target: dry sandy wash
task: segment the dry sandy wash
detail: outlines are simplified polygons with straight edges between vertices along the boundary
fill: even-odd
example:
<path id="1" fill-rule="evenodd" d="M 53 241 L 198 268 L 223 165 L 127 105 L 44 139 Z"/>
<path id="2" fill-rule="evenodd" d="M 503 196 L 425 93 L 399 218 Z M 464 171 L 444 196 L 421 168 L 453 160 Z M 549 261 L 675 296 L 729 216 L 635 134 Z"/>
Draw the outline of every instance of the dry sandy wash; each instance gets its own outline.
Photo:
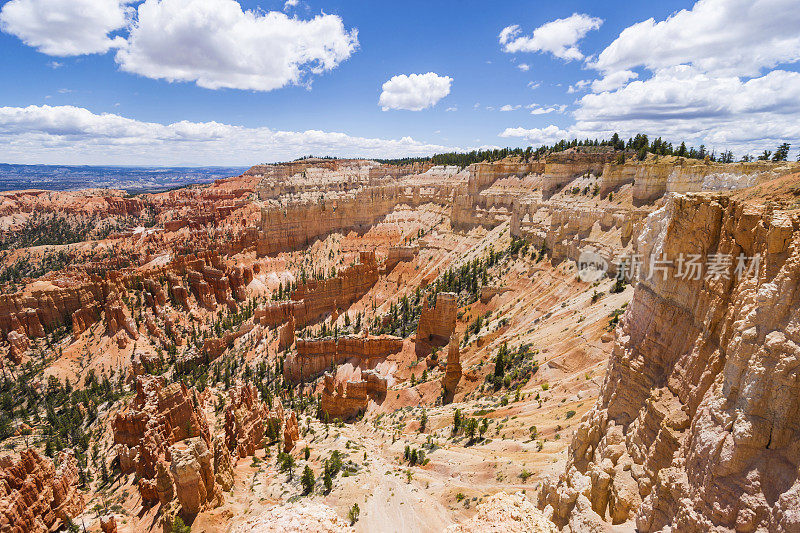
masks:
<path id="1" fill-rule="evenodd" d="M 800 165 L 768 162 L 728 164 L 650 155 L 643 162 L 602 147 L 579 147 L 526 161 L 511 159 L 462 167 L 381 164 L 366 160 L 313 159 L 254 167 L 242 176 L 162 193 L 133 196 L 114 190 L 0 192 L 0 407 L 0 532 L 28 533 L 64 529 L 111 532 L 420 531 L 800 531 Z M 579 267 L 587 256 L 608 267 L 603 277 Z"/>

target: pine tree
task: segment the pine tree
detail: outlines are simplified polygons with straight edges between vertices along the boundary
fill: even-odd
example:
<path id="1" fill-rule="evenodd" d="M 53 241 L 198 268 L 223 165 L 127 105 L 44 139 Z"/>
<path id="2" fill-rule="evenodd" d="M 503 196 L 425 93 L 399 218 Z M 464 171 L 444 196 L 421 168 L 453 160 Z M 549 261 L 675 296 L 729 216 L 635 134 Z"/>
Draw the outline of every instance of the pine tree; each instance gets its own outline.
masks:
<path id="1" fill-rule="evenodd" d="M 348 513 L 348 517 L 351 523 L 351 525 L 355 524 L 358 520 L 360 512 L 360 507 L 359 509 L 358 503 L 354 503 Z"/>
<path id="2" fill-rule="evenodd" d="M 782 143 L 776 150 L 772 158 L 772 161 L 778 162 L 787 161 L 790 149 L 790 144 L 786 143 Z"/>
<path id="3" fill-rule="evenodd" d="M 308 494 L 312 492 L 315 482 L 315 477 L 313 472 L 307 464 L 304 469 L 301 481 L 304 490 L 304 494 Z"/>

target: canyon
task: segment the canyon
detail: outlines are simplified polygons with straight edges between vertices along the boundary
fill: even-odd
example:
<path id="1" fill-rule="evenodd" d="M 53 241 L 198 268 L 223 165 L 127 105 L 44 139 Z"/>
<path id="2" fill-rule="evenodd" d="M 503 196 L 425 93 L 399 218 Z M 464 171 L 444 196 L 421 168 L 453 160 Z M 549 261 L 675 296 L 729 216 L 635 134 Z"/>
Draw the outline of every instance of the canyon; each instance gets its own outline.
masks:
<path id="1" fill-rule="evenodd" d="M 796 326 L 800 235 L 800 164 L 768 161 L 726 163 L 586 146 L 460 166 L 315 158 L 253 167 L 239 176 L 164 192 L 134 195 L 96 189 L 73 192 L 21 191 L 0 194 L 0 231 L 20 242 L 56 221 L 71 228 L 69 243 L 9 247 L 1 257 L 7 275 L 0 298 L 0 323 L 4 454 L 0 458 L 0 528 L 26 533 L 85 523 L 90 531 L 173 531 L 183 522 L 198 531 L 248 531 L 248 524 L 297 523 L 361 531 L 386 531 L 389 523 L 420 531 L 667 531 L 793 531 L 800 528 L 800 430 Z M 606 271 L 589 280 L 581 264 L 588 255 Z M 344 523 L 356 503 L 361 515 Z"/>

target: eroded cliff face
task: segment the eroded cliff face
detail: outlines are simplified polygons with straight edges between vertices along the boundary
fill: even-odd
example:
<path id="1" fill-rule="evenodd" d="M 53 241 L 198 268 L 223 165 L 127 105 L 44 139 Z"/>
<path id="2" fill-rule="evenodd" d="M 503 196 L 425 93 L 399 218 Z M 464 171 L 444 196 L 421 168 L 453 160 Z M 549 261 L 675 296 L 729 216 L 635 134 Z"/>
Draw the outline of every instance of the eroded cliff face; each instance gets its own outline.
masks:
<path id="1" fill-rule="evenodd" d="M 23 450 L 17 462 L 9 457 L 0 458 L 0 530 L 23 533 L 42 532 L 61 526 L 82 512 L 85 506 L 83 494 L 78 490 L 78 467 L 72 452 L 62 452 L 58 458 L 58 467 L 48 458 L 42 457 L 33 449 Z"/>
<path id="2" fill-rule="evenodd" d="M 292 294 L 292 300 L 268 302 L 262 307 L 255 310 L 254 322 L 265 326 L 276 327 L 292 322 L 292 335 L 295 327 L 302 328 L 318 322 L 327 315 L 347 308 L 369 291 L 379 278 L 379 268 L 373 251 L 364 251 L 359 253 L 359 262 L 341 269 L 334 277 L 318 280 L 312 279 L 302 283 Z M 287 339 L 291 336 L 287 331 L 284 335 Z"/>
<path id="3" fill-rule="evenodd" d="M 316 377 L 333 366 L 349 362 L 366 370 L 373 368 L 392 354 L 402 350 L 403 344 L 403 339 L 389 335 L 377 336 L 347 336 L 336 339 L 328 338 L 309 340 L 297 339 L 296 344 L 297 354 L 289 354 L 284 364 L 284 377 L 288 380 L 295 383 Z"/>
<path id="4" fill-rule="evenodd" d="M 236 451 L 239 458 L 254 455 L 256 450 L 263 445 L 264 433 L 264 425 L 270 412 L 268 406 L 258 398 L 258 391 L 250 384 L 246 383 L 238 385 L 229 391 L 229 402 L 225 410 L 225 427 L 226 445 L 232 451 Z"/>
<path id="5" fill-rule="evenodd" d="M 434 307 L 430 308 L 427 299 L 424 299 L 415 339 L 415 350 L 418 357 L 428 356 L 434 347 L 441 347 L 447 345 L 451 340 L 455 327 L 458 308 L 456 293 L 438 293 Z"/>
<path id="6" fill-rule="evenodd" d="M 136 382 L 137 394 L 130 406 L 125 410 L 117 413 L 112 422 L 113 436 L 122 472 L 136 471 L 139 488 L 143 500 L 152 501 L 161 499 L 157 492 L 159 481 L 160 463 L 168 464 L 171 460 L 169 447 L 185 439 L 200 437 L 208 448 L 211 444 L 211 438 L 205 414 L 193 403 L 193 396 L 182 383 L 165 384 L 163 378 L 141 375 Z"/>
<path id="7" fill-rule="evenodd" d="M 336 419 L 347 420 L 365 412 L 371 399 L 380 402 L 386 397 L 389 381 L 376 370 L 363 370 L 348 363 L 337 369 L 335 375 L 329 372 L 324 373 L 324 387 L 320 397 L 320 408 L 330 421 Z"/>
<path id="8" fill-rule="evenodd" d="M 800 326 L 800 218 L 743 203 L 720 196 L 675 196 L 646 219 L 634 243 L 644 262 L 633 299 L 616 331 L 616 341 L 598 403 L 581 421 L 570 446 L 567 467 L 558 480 L 545 481 L 538 503 L 557 524 L 578 532 L 602 526 L 601 521 L 617 524 L 632 520 L 640 531 L 707 531 L 714 529 L 745 531 L 799 531 L 800 522 Z M 704 268 L 698 280 L 677 271 L 680 256 L 698 255 Z M 648 278 L 653 257 L 661 259 L 663 254 L 674 264 Z M 708 261 L 725 264 L 719 271 L 708 267 Z"/>

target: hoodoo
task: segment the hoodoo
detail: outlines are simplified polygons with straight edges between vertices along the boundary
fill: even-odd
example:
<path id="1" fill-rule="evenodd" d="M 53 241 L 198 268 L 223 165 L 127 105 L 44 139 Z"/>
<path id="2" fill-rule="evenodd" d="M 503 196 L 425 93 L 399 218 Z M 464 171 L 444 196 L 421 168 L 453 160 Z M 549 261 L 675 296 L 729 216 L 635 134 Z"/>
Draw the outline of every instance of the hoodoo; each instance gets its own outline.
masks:
<path id="1" fill-rule="evenodd" d="M 440 154 L 420 161 L 310 158 L 253 167 L 238 176 L 162 192 L 20 191 L 0 194 L 0 436 L 0 531 L 29 533 L 59 529 L 130 533 L 202 531 L 629 531 L 800 531 L 800 407 L 798 318 L 800 314 L 800 164 L 779 159 L 738 162 L 640 136 L 625 142 L 618 138 L 562 142 L 549 147 Z M 299 14 L 277 17 L 294 25 Z"/>

